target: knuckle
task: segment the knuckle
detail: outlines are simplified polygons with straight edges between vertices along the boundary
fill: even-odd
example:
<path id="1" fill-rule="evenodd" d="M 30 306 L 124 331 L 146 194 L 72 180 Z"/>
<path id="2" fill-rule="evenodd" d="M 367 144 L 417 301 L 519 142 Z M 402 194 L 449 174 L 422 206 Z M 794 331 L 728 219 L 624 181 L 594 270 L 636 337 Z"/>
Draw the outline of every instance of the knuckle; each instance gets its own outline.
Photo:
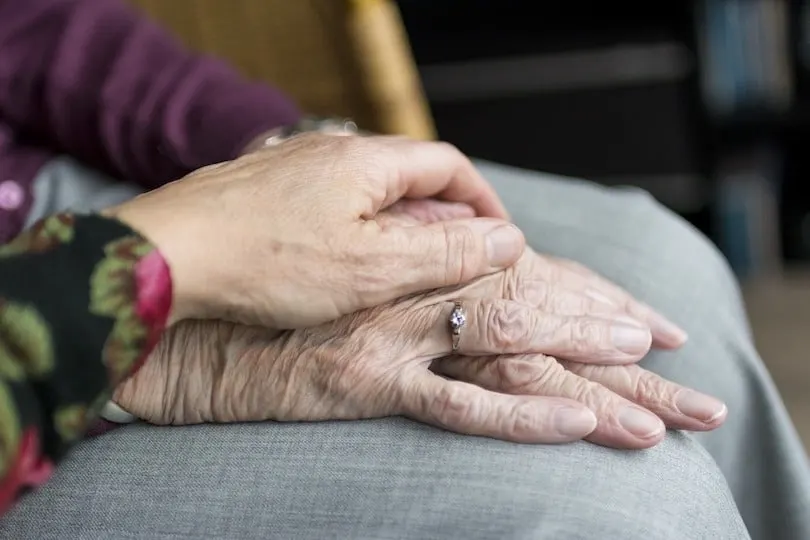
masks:
<path id="1" fill-rule="evenodd" d="M 519 276 L 512 274 L 506 285 L 507 298 L 511 300 L 520 301 L 536 307 L 543 308 L 547 306 L 554 301 L 554 296 L 553 288 L 545 281 L 533 279 L 523 279 Z"/>
<path id="2" fill-rule="evenodd" d="M 438 391 L 433 400 L 433 414 L 437 422 L 441 425 L 447 427 L 470 423 L 475 415 L 475 403 L 467 398 L 457 385 L 447 384 Z"/>
<path id="3" fill-rule="evenodd" d="M 403 180 L 398 167 L 394 165 L 395 161 L 387 159 L 386 152 L 371 151 L 367 148 L 359 148 L 353 150 L 351 154 L 352 167 L 356 172 L 354 183 L 365 187 L 376 200 L 384 200 L 390 186 L 399 191 Z M 348 137 L 336 137 L 340 139 L 348 139 Z"/>
<path id="4" fill-rule="evenodd" d="M 572 376 L 568 378 L 565 391 L 565 396 L 584 404 L 593 410 L 604 410 L 608 407 L 610 399 L 605 399 L 605 390 L 598 384 L 581 377 Z"/>
<path id="5" fill-rule="evenodd" d="M 448 227 L 444 228 L 447 250 L 447 254 L 445 262 L 446 282 L 452 284 L 458 284 L 463 283 L 477 276 L 481 263 L 481 257 L 478 240 L 472 230 L 463 226 Z"/>
<path id="6" fill-rule="evenodd" d="M 527 317 L 523 317 L 521 311 L 516 306 L 508 304 L 486 304 L 482 306 L 484 313 L 480 320 L 484 321 L 485 327 L 486 344 L 493 348 L 495 352 L 506 352 L 518 348 L 526 342 L 529 330 L 530 322 Z"/>
<path id="7" fill-rule="evenodd" d="M 612 389 L 613 385 L 606 387 L 599 383 L 609 371 L 615 375 L 620 371 L 604 366 L 592 365 L 566 361 L 560 363 L 568 373 L 566 396 L 574 399 L 586 405 L 597 413 L 606 414 L 616 403 L 618 396 Z M 614 384 L 624 387 L 619 383 L 615 382 Z M 628 371 L 622 367 L 622 372 Z"/>
<path id="8" fill-rule="evenodd" d="M 570 340 L 571 344 L 576 351 L 581 353 L 596 350 L 603 348 L 609 339 L 608 332 L 605 325 L 595 321 L 587 320 L 581 320 L 570 323 L 569 327 L 570 331 Z"/>
<path id="9" fill-rule="evenodd" d="M 519 356 L 502 357 L 497 361 L 496 366 L 499 387 L 507 391 L 535 391 L 557 385 L 565 375 L 563 367 L 553 359 L 542 355 L 517 355 Z"/>
<path id="10" fill-rule="evenodd" d="M 368 174 L 376 175 L 391 174 L 395 168 L 391 165 L 397 163 L 395 154 L 390 148 L 377 144 L 372 144 L 364 141 L 356 142 L 360 139 L 352 141 L 356 151 L 363 159 L 366 165 Z M 352 137 L 336 137 L 345 145 L 349 145 Z"/>
<path id="11" fill-rule="evenodd" d="M 639 371 L 632 376 L 629 384 L 631 400 L 637 402 L 644 402 L 647 406 L 654 405 L 662 405 L 667 401 L 667 397 L 673 395 L 668 390 L 668 384 L 662 379 L 649 372 Z"/>
<path id="12" fill-rule="evenodd" d="M 511 414 L 504 415 L 503 417 L 506 422 L 504 429 L 507 437 L 515 437 L 525 433 L 536 433 L 537 431 L 545 429 L 547 420 L 538 414 L 537 407 L 529 402 L 518 402 L 512 407 Z"/>
<path id="13" fill-rule="evenodd" d="M 515 390 L 526 386 L 532 382 L 537 376 L 537 368 L 524 356 L 518 356 L 514 357 L 502 357 L 497 360 L 495 364 L 498 386 L 506 390 Z"/>

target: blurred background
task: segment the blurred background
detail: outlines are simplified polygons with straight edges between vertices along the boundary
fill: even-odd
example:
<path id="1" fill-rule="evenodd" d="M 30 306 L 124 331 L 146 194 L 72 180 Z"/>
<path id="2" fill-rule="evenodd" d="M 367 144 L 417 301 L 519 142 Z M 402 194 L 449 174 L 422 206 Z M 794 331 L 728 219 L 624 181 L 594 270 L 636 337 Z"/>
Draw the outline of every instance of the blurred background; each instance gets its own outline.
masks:
<path id="1" fill-rule="evenodd" d="M 531 169 L 589 179 L 606 185 L 638 185 L 707 234 L 725 254 L 743 286 L 757 344 L 783 394 L 806 444 L 810 444 L 810 364 L 807 360 L 810 329 L 810 165 L 810 7 L 809 0 L 582 1 L 550 2 L 519 0 L 132 0 L 194 47 L 223 57 L 252 77 L 275 84 L 297 99 L 303 108 L 313 114 L 351 116 L 366 130 L 448 140 L 472 156 Z"/>
<path id="2" fill-rule="evenodd" d="M 605 184 L 631 184 L 644 188 L 706 233 L 722 250 L 742 282 L 758 347 L 782 392 L 806 444 L 810 446 L 810 338 L 810 125 L 810 1 L 798 0 L 609 1 L 534 2 L 514 0 L 400 0 L 400 6 L 439 135 L 473 155 L 524 167 L 590 179 Z"/>

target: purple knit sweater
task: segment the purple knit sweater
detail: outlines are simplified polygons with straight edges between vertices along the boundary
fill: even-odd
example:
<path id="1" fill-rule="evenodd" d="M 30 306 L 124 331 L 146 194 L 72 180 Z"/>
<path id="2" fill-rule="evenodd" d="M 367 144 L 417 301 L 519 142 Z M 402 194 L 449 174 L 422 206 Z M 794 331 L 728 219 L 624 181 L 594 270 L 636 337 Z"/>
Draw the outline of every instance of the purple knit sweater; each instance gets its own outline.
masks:
<path id="1" fill-rule="evenodd" d="M 117 178 L 134 181 L 150 189 L 202 166 L 233 158 L 255 137 L 267 130 L 296 121 L 300 114 L 294 104 L 276 90 L 246 81 L 224 63 L 189 52 L 164 31 L 120 0 L 0 0 L 0 243 L 19 233 L 31 205 L 31 184 L 39 169 L 55 154 L 68 154 Z"/>

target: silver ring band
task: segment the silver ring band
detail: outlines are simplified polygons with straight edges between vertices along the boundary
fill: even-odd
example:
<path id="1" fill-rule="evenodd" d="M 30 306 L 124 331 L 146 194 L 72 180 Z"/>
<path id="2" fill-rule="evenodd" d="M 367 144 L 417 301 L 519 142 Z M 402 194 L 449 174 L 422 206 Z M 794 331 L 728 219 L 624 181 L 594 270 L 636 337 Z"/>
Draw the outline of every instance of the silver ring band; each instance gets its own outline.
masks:
<path id="1" fill-rule="evenodd" d="M 460 301 L 455 301 L 453 309 L 450 314 L 449 319 L 449 325 L 451 333 L 452 343 L 452 352 L 458 352 L 461 332 L 466 322 L 466 315 Z"/>

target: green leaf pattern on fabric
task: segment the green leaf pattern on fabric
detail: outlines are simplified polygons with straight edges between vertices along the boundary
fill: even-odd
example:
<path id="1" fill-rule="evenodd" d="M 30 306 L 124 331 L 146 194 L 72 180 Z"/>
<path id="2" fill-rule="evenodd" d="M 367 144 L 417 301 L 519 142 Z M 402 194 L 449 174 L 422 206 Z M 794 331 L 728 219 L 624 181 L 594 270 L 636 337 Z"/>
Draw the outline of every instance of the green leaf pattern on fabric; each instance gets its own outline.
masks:
<path id="1" fill-rule="evenodd" d="M 147 329 L 137 315 L 135 311 L 136 291 L 134 277 L 134 265 L 154 248 L 140 237 L 130 236 L 108 244 L 105 248 L 105 257 L 96 267 L 91 277 L 90 311 L 97 315 L 110 317 L 115 319 L 114 327 L 106 342 L 104 352 L 104 362 L 113 381 L 119 381 L 127 375 L 142 353 L 148 334 Z"/>
<path id="2" fill-rule="evenodd" d="M 12 463 L 20 443 L 21 435 L 21 428 L 17 414 L 17 411 L 9 388 L 2 378 L 0 378 L 0 478 L 4 477 Z"/>
<path id="3" fill-rule="evenodd" d="M 88 409 L 86 405 L 82 404 L 74 404 L 59 408 L 54 415 L 54 428 L 63 441 L 70 443 L 77 441 L 85 431 L 88 414 Z"/>
<path id="4" fill-rule="evenodd" d="M 171 293 L 171 279 L 168 269 L 153 246 L 120 221 L 100 216 L 77 216 L 62 214 L 44 219 L 0 249 L 0 518 L 21 493 L 42 483 L 65 451 L 86 432 L 118 382 L 125 378 L 149 352 L 167 318 L 170 300 L 159 295 Z M 144 281 L 144 297 L 136 298 L 140 279 Z M 148 287 L 163 283 L 165 291 Z M 142 321 L 137 314 L 142 312 L 150 316 Z M 146 255 L 149 265 L 138 266 Z"/>
<path id="5" fill-rule="evenodd" d="M 0 247 L 0 258 L 25 253 L 41 253 L 49 250 L 59 245 L 73 241 L 75 217 L 70 214 L 59 214 L 41 220 L 35 224 L 28 230 L 17 237 L 9 243 Z"/>
<path id="6" fill-rule="evenodd" d="M 11 348 L 0 338 L 0 379 L 17 382 L 24 380 L 25 376 L 25 372 L 22 360 L 12 352 Z"/>
<path id="7" fill-rule="evenodd" d="M 54 354 L 52 338 L 49 327 L 38 311 L 33 307 L 11 302 L 1 302 L 0 308 L 0 372 L 8 374 L 9 378 L 15 378 L 15 364 L 23 369 L 29 376 L 40 377 L 52 370 L 54 366 Z"/>

